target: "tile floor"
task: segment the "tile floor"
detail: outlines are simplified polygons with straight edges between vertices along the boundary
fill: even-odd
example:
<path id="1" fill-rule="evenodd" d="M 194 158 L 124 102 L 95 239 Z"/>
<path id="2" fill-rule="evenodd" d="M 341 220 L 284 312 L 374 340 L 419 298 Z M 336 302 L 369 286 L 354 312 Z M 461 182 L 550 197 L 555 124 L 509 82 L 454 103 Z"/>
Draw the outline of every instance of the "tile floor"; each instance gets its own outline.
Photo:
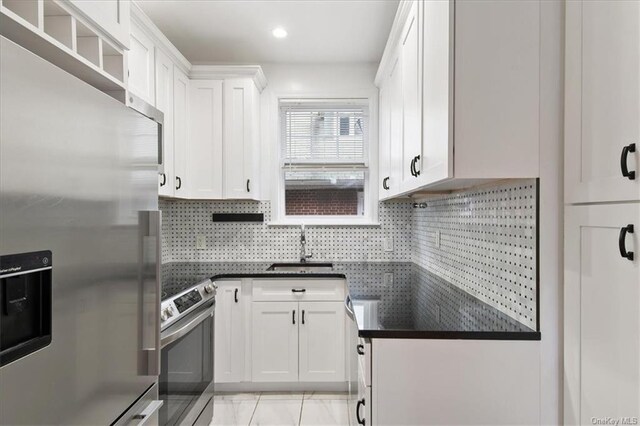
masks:
<path id="1" fill-rule="evenodd" d="M 260 393 L 223 394 L 214 396 L 214 415 L 211 426 L 246 426 L 271 425 L 286 426 L 290 425 L 303 426 L 349 426 L 349 413 L 346 393 L 323 393 L 319 392 L 289 393 L 264 392 Z"/>

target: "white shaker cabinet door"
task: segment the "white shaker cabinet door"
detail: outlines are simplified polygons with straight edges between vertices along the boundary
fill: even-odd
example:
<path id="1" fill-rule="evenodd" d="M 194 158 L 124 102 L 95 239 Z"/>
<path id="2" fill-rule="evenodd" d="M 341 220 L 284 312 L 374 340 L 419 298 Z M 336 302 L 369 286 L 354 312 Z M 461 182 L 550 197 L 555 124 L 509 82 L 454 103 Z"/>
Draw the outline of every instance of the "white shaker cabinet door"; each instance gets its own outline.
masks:
<path id="1" fill-rule="evenodd" d="M 566 31 L 565 170 L 565 198 L 567 203 L 640 200 L 640 1 L 627 1 L 587 0 L 566 2 Z M 630 174 L 624 173 L 625 169 L 635 172 L 635 179 L 630 179 Z M 633 143 L 636 151 L 631 152 Z"/>
<path id="2" fill-rule="evenodd" d="M 188 127 L 189 81 L 186 75 L 178 68 L 174 65 L 174 91 L 173 89 L 174 103 L 173 115 L 174 119 L 174 181 L 175 197 L 180 198 L 188 198 L 188 185 L 189 183 L 187 174 L 188 166 Z"/>
<path id="3" fill-rule="evenodd" d="M 379 166 L 379 199 L 383 200 L 389 197 L 391 164 L 390 158 L 391 152 L 390 125 L 390 101 L 388 98 L 391 92 L 387 90 L 388 80 L 384 80 L 379 89 L 379 158 L 378 162 Z"/>
<path id="4" fill-rule="evenodd" d="M 251 79 L 226 79 L 224 85 L 224 148 L 223 157 L 224 161 L 223 196 L 227 199 L 251 199 L 255 197 L 257 170 L 259 120 L 258 122 L 259 95 L 254 83 Z"/>
<path id="5" fill-rule="evenodd" d="M 155 107 L 155 47 L 152 40 L 136 25 L 132 25 L 131 30 L 130 49 L 128 52 L 128 69 L 129 73 L 127 82 L 128 90 Z"/>
<path id="6" fill-rule="evenodd" d="M 156 108 L 160 110 L 164 115 L 163 130 L 163 171 L 160 175 L 159 186 L 159 195 L 170 197 L 174 196 L 174 136 L 173 109 L 174 105 L 173 92 L 173 81 L 174 77 L 173 70 L 174 65 L 170 58 L 160 49 L 156 49 L 156 78 Z"/>
<path id="7" fill-rule="evenodd" d="M 345 313 L 344 302 L 299 302 L 300 313 L 299 334 L 300 347 L 299 352 L 299 379 L 303 382 L 341 382 L 346 380 L 345 371 Z"/>
<path id="8" fill-rule="evenodd" d="M 300 313 L 298 307 L 298 302 L 252 302 L 252 382 L 298 382 L 298 323 L 300 319 Z"/>
<path id="9" fill-rule="evenodd" d="M 222 199 L 222 186 L 223 164 L 222 160 L 223 150 L 223 80 L 191 80 L 190 85 L 190 125 L 189 130 L 190 134 L 189 141 L 189 190 L 191 199 Z"/>
<path id="10" fill-rule="evenodd" d="M 400 172 L 403 184 L 407 189 L 417 186 L 417 182 L 422 154 L 422 134 L 421 130 L 422 122 L 421 105 L 422 101 L 421 90 L 422 84 L 421 65 L 421 31 L 418 10 L 419 1 L 414 1 L 402 32 L 400 49 L 402 113 L 402 155 L 403 159 Z"/>
<path id="11" fill-rule="evenodd" d="M 565 225 L 565 291 L 564 295 L 565 315 L 565 373 L 564 424 L 592 424 L 592 418 L 609 418 L 640 417 L 640 203 L 603 205 L 573 206 L 566 208 Z M 634 233 L 630 232 L 628 225 L 633 225 Z"/>
<path id="12" fill-rule="evenodd" d="M 243 316 L 241 293 L 241 281 L 222 281 L 216 283 L 218 287 L 216 297 L 215 326 L 215 353 L 214 364 L 215 368 L 214 377 L 216 383 L 237 383 L 242 381 L 244 373 L 244 340 L 246 332 Z"/>

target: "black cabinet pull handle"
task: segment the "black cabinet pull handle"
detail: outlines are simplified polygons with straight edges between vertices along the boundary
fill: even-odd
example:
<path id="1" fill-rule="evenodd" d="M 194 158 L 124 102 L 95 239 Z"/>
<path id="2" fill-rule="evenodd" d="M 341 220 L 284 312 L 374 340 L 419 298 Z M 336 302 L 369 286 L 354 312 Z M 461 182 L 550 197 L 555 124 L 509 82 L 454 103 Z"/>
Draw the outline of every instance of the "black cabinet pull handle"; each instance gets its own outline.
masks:
<path id="1" fill-rule="evenodd" d="M 632 261 L 634 260 L 634 252 L 626 250 L 625 241 L 626 243 L 626 237 L 627 233 L 634 233 L 634 224 L 630 224 L 625 227 L 621 228 L 619 236 L 619 250 L 622 257 Z"/>
<path id="2" fill-rule="evenodd" d="M 364 345 L 360 344 L 358 344 L 357 347 L 357 353 L 360 355 L 365 355 L 364 349 Z"/>
<path id="3" fill-rule="evenodd" d="M 246 186 L 247 193 L 248 192 L 250 192 L 250 179 L 247 179 Z"/>
<path id="4" fill-rule="evenodd" d="M 636 152 L 636 145 L 637 144 L 633 143 L 624 147 L 623 147 L 620 161 L 621 165 L 622 177 L 626 177 L 630 180 L 635 180 L 636 175 L 636 171 L 628 171 L 628 154 Z"/>
<path id="5" fill-rule="evenodd" d="M 238 303 L 238 293 L 239 289 L 237 287 L 234 292 L 234 299 L 235 303 Z"/>
<path id="6" fill-rule="evenodd" d="M 414 169 L 415 163 L 415 159 L 416 158 L 412 159 L 410 167 L 411 175 L 415 177 L 416 176 L 415 167 Z"/>
<path id="7" fill-rule="evenodd" d="M 176 176 L 177 186 L 176 185 L 176 190 L 182 189 L 181 188 L 182 184 L 181 182 L 181 178 L 178 176 Z"/>
<path id="8" fill-rule="evenodd" d="M 304 326 L 305 323 L 305 310 L 302 310 L 302 314 L 301 321 Z"/>
<path id="9" fill-rule="evenodd" d="M 292 323 L 295 325 L 296 324 L 295 319 L 295 310 L 293 310 L 292 313 Z"/>
<path id="10" fill-rule="evenodd" d="M 418 177 L 420 174 L 420 170 L 417 169 L 416 164 L 417 166 L 417 161 L 419 161 L 421 156 L 420 155 L 416 155 L 418 156 L 414 157 L 414 162 L 413 169 L 415 173 L 415 175 L 413 176 Z"/>
<path id="11" fill-rule="evenodd" d="M 388 183 L 389 177 L 385 177 L 383 180 L 382 184 L 383 188 L 383 189 L 388 190 L 390 189 L 387 183 Z"/>
<path id="12" fill-rule="evenodd" d="M 304 289 L 292 289 L 292 292 L 295 293 L 302 293 L 306 292 L 306 289 L 302 288 Z"/>
<path id="13" fill-rule="evenodd" d="M 166 174 L 164 173 L 159 174 L 162 176 L 162 180 L 160 184 L 161 187 L 165 185 L 166 183 Z"/>
<path id="14" fill-rule="evenodd" d="M 363 399 L 358 401 L 356 407 L 356 418 L 359 425 L 365 425 L 365 419 L 362 419 L 360 415 L 360 408 L 361 406 L 365 406 L 365 399 L 363 398 Z"/>

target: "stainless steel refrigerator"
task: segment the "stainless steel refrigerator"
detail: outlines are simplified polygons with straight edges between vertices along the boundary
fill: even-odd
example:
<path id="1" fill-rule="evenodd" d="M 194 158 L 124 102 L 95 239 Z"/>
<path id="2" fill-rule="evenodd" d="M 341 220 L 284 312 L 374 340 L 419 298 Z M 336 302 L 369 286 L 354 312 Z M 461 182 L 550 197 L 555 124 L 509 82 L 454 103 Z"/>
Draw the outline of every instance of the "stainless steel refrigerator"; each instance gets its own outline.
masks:
<path id="1" fill-rule="evenodd" d="M 159 218 L 157 188 L 159 124 L 122 104 L 8 40 L 1 37 L 0 56 L 0 349 L 0 424 L 64 424 L 103 425 L 153 422 L 154 411 L 158 408 L 157 385 L 159 362 Z"/>

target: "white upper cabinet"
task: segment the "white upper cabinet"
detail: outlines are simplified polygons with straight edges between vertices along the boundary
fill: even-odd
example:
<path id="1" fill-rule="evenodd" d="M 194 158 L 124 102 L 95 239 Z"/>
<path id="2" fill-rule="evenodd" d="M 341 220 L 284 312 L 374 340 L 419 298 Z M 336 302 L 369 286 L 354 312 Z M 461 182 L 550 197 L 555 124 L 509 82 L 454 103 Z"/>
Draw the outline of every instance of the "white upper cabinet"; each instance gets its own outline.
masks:
<path id="1" fill-rule="evenodd" d="M 450 41 L 454 49 L 455 60 L 454 87 L 454 177 L 462 179 L 478 179 L 527 178 L 539 176 L 540 40 L 540 1 L 504 1 L 479 0 L 475 1 L 459 1 L 455 3 L 455 39 Z"/>
<path id="2" fill-rule="evenodd" d="M 450 32 L 450 3 L 443 1 L 431 1 L 423 3 L 423 22 L 423 78 L 422 87 L 423 91 L 422 110 L 422 149 L 420 161 L 418 162 L 419 180 L 427 184 L 444 180 L 453 177 L 453 149 L 452 136 L 453 116 L 450 69 L 451 65 Z"/>
<path id="3" fill-rule="evenodd" d="M 188 198 L 189 193 L 188 188 L 189 182 L 187 174 L 189 169 L 188 136 L 189 88 L 189 82 L 188 78 L 178 67 L 174 66 L 174 84 L 173 89 L 174 103 L 173 107 L 174 127 L 174 179 L 175 197 L 180 198 Z"/>
<path id="4" fill-rule="evenodd" d="M 155 73 L 156 91 L 156 108 L 160 110 L 164 115 L 163 130 L 163 170 L 160 175 L 159 188 L 159 195 L 170 197 L 174 195 L 174 144 L 173 91 L 174 75 L 173 73 L 174 65 L 170 58 L 160 49 L 156 49 L 155 53 L 156 59 Z"/>
<path id="5" fill-rule="evenodd" d="M 399 107 L 392 101 L 391 114 L 380 116 L 380 130 L 391 127 L 390 152 L 402 152 L 402 161 L 394 166 L 401 178 L 400 187 L 382 191 L 381 199 L 420 191 L 455 189 L 498 179 L 539 177 L 540 7 L 539 2 L 452 1 L 402 1 L 376 79 L 377 84 L 385 89 L 387 99 L 399 98 Z M 394 119 L 399 119 L 401 131 L 394 131 Z"/>
<path id="6" fill-rule="evenodd" d="M 398 54 L 389 70 L 389 74 L 381 83 L 379 95 L 379 164 L 380 187 L 379 196 L 381 200 L 392 198 L 400 192 L 402 180 L 401 176 L 403 157 L 403 153 L 397 142 L 402 140 L 403 128 L 403 116 L 401 84 L 402 80 L 400 58 Z"/>
<path id="7" fill-rule="evenodd" d="M 422 83 L 421 68 L 421 38 L 418 15 L 418 3 L 416 0 L 412 5 L 401 34 L 399 73 L 401 79 L 402 135 L 402 166 L 400 172 L 403 186 L 418 175 L 416 164 L 420 161 L 421 153 L 421 89 Z"/>
<path id="8" fill-rule="evenodd" d="M 223 194 L 225 199 L 253 199 L 257 183 L 254 177 L 260 175 L 257 171 L 257 160 L 259 153 L 259 93 L 251 79 L 227 79 L 224 83 L 224 147 L 223 151 L 224 171 L 224 187 Z"/>
<path id="9" fill-rule="evenodd" d="M 124 48 L 129 47 L 130 35 L 130 0 L 68 0 L 72 5 L 100 28 L 108 35 L 120 44 Z"/>
<path id="10" fill-rule="evenodd" d="M 260 175 L 257 171 L 259 150 L 259 93 L 252 79 L 248 78 L 229 78 L 225 79 L 195 79 L 190 82 L 189 158 L 189 199 L 257 199 L 257 183 L 253 177 Z"/>
<path id="11" fill-rule="evenodd" d="M 128 78 L 128 90 L 138 96 L 151 105 L 155 105 L 155 94 L 156 90 L 155 77 L 155 47 L 153 42 L 149 36 L 139 27 L 134 23 L 131 27 L 130 49 L 128 53 L 128 67 L 129 71 Z"/>
<path id="12" fill-rule="evenodd" d="M 379 118 L 380 122 L 379 131 L 379 140 L 378 144 L 379 152 L 379 159 L 378 163 L 379 171 L 379 189 L 380 199 L 385 199 L 390 189 L 390 181 L 391 163 L 390 158 L 391 150 L 390 127 L 390 101 L 387 97 L 387 82 L 384 82 L 379 89 Z"/>
<path id="13" fill-rule="evenodd" d="M 640 200 L 640 3 L 636 1 L 571 1 L 566 4 L 566 54 L 565 74 L 570 77 L 565 80 L 565 199 L 567 203 L 602 202 Z"/>
<path id="14" fill-rule="evenodd" d="M 260 66 L 240 66 L 192 65 L 167 41 L 144 13 L 134 4 L 132 15 L 130 46 L 128 54 L 128 90 L 164 113 L 163 165 L 159 179 L 159 196 L 193 199 L 259 199 L 260 92 L 267 84 Z"/>
<path id="15" fill-rule="evenodd" d="M 222 199 L 223 165 L 223 80 L 191 80 L 190 85 L 190 91 L 189 160 L 189 186 L 190 190 L 189 199 Z"/>
<path id="16" fill-rule="evenodd" d="M 565 211 L 564 344 L 564 424 L 570 425 L 587 424 L 604 413 L 611 418 L 638 418 L 640 414 L 640 240 L 638 236 L 640 229 L 640 203 L 623 203 L 574 206 L 568 206 Z M 630 232 L 629 225 L 633 225 L 634 233 Z"/>

